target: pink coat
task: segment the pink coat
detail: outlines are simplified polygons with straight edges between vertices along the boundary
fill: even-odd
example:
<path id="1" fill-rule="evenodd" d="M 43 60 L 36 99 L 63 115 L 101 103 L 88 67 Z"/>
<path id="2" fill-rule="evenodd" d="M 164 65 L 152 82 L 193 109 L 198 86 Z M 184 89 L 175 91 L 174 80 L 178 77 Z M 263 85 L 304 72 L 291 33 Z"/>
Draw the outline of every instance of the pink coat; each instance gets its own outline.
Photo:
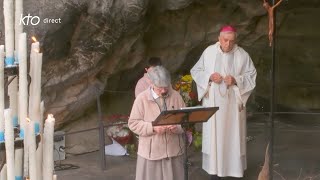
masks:
<path id="1" fill-rule="evenodd" d="M 148 89 L 151 84 L 151 82 L 149 78 L 148 77 L 147 73 L 145 73 L 143 77 L 139 79 L 136 85 L 135 90 L 135 97 L 139 96 L 137 95 L 139 94 L 147 89 Z"/>
<path id="2" fill-rule="evenodd" d="M 167 132 L 163 134 L 157 134 L 153 132 L 153 128 L 152 123 L 160 113 L 160 109 L 152 96 L 150 89 L 147 89 L 137 96 L 135 100 L 133 105 L 128 123 L 129 128 L 135 133 L 139 135 L 139 139 L 138 154 L 144 158 L 150 160 L 157 160 L 169 157 L 177 156 L 183 154 L 184 150 L 184 137 L 183 130 L 180 125 L 175 132 Z M 179 109 L 186 106 L 182 98 L 178 92 L 170 88 L 169 95 L 166 99 L 167 109 L 170 110 L 175 109 Z"/>

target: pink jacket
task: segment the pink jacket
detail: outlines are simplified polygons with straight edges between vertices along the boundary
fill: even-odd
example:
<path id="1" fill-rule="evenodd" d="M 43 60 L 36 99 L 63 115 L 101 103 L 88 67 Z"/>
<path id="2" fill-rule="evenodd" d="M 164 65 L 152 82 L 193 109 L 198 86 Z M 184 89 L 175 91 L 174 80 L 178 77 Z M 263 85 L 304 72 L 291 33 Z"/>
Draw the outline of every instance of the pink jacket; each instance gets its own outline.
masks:
<path id="1" fill-rule="evenodd" d="M 139 94 L 149 88 L 149 87 L 151 83 L 150 78 L 149 80 L 148 76 L 146 72 L 143 77 L 139 79 L 136 85 L 135 90 L 135 97 L 139 96 L 137 95 Z"/>
<path id="2" fill-rule="evenodd" d="M 166 132 L 163 134 L 157 134 L 153 132 L 153 128 L 152 123 L 160 113 L 160 109 L 152 96 L 150 88 L 141 93 L 135 100 L 133 105 L 128 123 L 129 128 L 135 133 L 139 135 L 139 139 L 138 154 L 142 157 L 151 160 L 157 160 L 169 157 L 177 156 L 183 154 L 184 150 L 184 137 L 183 130 L 180 125 L 175 132 Z M 178 109 L 186 106 L 182 98 L 178 92 L 172 89 L 169 91 L 169 95 L 166 99 L 167 110 Z"/>

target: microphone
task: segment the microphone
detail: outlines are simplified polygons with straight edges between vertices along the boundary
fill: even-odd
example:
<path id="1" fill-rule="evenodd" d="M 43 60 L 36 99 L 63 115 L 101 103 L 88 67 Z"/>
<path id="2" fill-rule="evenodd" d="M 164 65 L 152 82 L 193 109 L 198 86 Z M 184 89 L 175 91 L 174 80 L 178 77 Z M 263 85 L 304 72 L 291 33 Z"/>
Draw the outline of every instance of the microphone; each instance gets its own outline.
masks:
<path id="1" fill-rule="evenodd" d="M 162 103 L 163 108 L 162 106 L 163 111 L 167 111 L 166 99 L 169 95 L 166 91 L 165 93 L 161 93 L 161 97 L 163 100 L 163 105 Z"/>
<path id="2" fill-rule="evenodd" d="M 163 107 L 164 111 L 167 111 L 166 98 L 167 97 L 163 97 L 164 103 L 163 105 L 165 106 Z"/>

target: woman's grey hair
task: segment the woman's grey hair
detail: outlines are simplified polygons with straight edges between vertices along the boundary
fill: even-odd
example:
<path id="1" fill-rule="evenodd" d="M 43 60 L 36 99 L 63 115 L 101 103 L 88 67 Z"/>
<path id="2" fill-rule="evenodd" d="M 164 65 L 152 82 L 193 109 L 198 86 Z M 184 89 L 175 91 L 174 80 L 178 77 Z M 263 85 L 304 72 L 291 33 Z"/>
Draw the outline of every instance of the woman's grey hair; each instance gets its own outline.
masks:
<path id="1" fill-rule="evenodd" d="M 169 71 L 162 66 L 157 66 L 152 68 L 148 71 L 148 75 L 153 84 L 158 87 L 169 87 L 171 84 L 171 79 Z"/>

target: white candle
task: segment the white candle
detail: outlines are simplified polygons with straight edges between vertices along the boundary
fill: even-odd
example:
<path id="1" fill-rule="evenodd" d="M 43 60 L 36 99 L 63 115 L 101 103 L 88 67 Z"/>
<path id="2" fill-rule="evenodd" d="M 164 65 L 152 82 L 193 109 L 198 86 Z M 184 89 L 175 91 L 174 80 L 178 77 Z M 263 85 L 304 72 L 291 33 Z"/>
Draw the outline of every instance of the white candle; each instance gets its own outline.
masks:
<path id="1" fill-rule="evenodd" d="M 13 8 L 14 10 L 13 2 L 15 1 L 11 0 L 4 0 L 3 3 L 4 20 L 5 34 L 5 41 L 6 57 L 10 57 L 13 58 L 14 56 L 14 17 Z"/>
<path id="2" fill-rule="evenodd" d="M 5 163 L 1 170 L 0 175 L 0 180 L 7 180 L 7 166 Z"/>
<path id="3" fill-rule="evenodd" d="M 22 33 L 20 34 L 19 43 L 19 47 L 18 51 L 19 57 L 19 103 L 19 114 L 20 126 L 20 130 L 25 131 L 25 126 L 28 110 L 28 82 L 27 78 L 28 74 L 27 69 L 27 46 L 26 33 Z M 24 137 L 19 136 L 22 138 Z"/>
<path id="4" fill-rule="evenodd" d="M 23 173 L 24 175 L 28 175 L 28 145 L 27 134 L 28 132 L 26 126 L 26 119 L 28 115 L 28 82 L 27 78 L 28 74 L 27 69 L 27 40 L 26 33 L 22 33 L 20 34 L 19 43 L 18 53 L 19 59 L 19 111 L 20 131 L 20 138 L 24 138 L 24 149 L 23 154 L 24 152 L 23 161 L 23 168 Z"/>
<path id="5" fill-rule="evenodd" d="M 24 177 L 29 177 L 29 139 L 30 129 L 29 129 L 30 127 L 28 123 L 28 118 L 27 118 L 23 121 L 27 121 L 25 122 L 24 139 L 24 157 L 23 157 L 24 159 L 23 164 L 24 168 L 23 169 L 23 173 Z"/>
<path id="6" fill-rule="evenodd" d="M 57 180 L 57 175 L 55 175 L 57 174 L 53 175 L 53 180 Z"/>
<path id="7" fill-rule="evenodd" d="M 32 82 L 30 86 L 30 93 L 31 91 L 29 102 L 31 105 L 29 108 L 29 113 L 30 117 L 35 123 L 37 128 L 36 129 L 36 133 L 40 133 L 40 122 L 41 114 L 40 110 L 41 96 L 41 79 L 42 59 L 42 53 L 35 52 L 32 56 L 31 65 L 30 64 L 31 70 L 31 74 Z M 42 160 L 42 146 L 40 143 L 36 153 L 37 160 L 37 164 L 38 168 L 41 168 Z M 37 175 L 38 179 L 41 179 L 42 175 L 41 171 L 37 171 Z M 31 171 L 31 164 L 30 166 L 30 173 Z M 30 175 L 31 179 L 34 179 L 31 177 Z"/>
<path id="8" fill-rule="evenodd" d="M 37 155 L 37 169 L 40 169 L 37 171 L 38 175 L 37 174 L 38 179 L 42 179 L 42 172 L 43 158 L 42 160 L 43 156 L 43 141 L 41 140 L 38 145 L 37 152 L 36 151 Z M 44 109 L 44 102 L 43 100 L 40 104 L 40 135 L 42 140 L 43 138 L 43 123 L 44 119 L 43 121 Z"/>
<path id="9" fill-rule="evenodd" d="M 36 41 L 31 44 L 30 57 L 30 71 L 29 73 L 31 77 L 33 73 L 33 64 L 35 61 L 35 57 L 36 59 L 35 54 L 38 53 L 39 53 L 40 48 L 40 44 L 33 35 L 32 40 L 34 41 Z"/>
<path id="10" fill-rule="evenodd" d="M 15 178 L 20 180 L 21 179 L 23 178 L 23 154 L 24 152 L 22 148 L 18 149 L 15 149 Z"/>
<path id="11" fill-rule="evenodd" d="M 23 14 L 23 0 L 15 0 L 15 48 L 16 50 L 20 48 L 18 47 L 19 41 L 19 37 L 20 39 L 19 35 L 23 32 L 23 23 L 20 23 L 20 18 L 22 18 Z M 19 58 L 20 60 L 20 57 Z"/>
<path id="12" fill-rule="evenodd" d="M 36 155 L 37 169 L 37 179 L 40 180 L 42 179 L 42 170 L 43 160 L 42 162 L 43 154 L 43 145 L 42 140 L 41 140 L 38 145 L 38 147 L 36 151 Z M 41 139 L 43 138 L 43 137 L 40 133 Z"/>
<path id="13" fill-rule="evenodd" d="M 37 38 L 33 37 L 33 41 L 34 39 L 36 42 L 33 42 L 31 45 L 30 58 L 30 76 L 32 76 L 34 67 L 34 65 L 33 65 L 36 61 L 36 54 L 40 52 L 40 43 L 37 41 L 36 41 L 36 39 Z"/>
<path id="14" fill-rule="evenodd" d="M 29 154 L 29 167 L 30 179 L 35 180 L 37 180 L 37 170 L 36 153 L 36 147 L 35 130 L 35 123 L 32 119 L 28 124 L 29 128 L 28 136 Z"/>
<path id="15" fill-rule="evenodd" d="M 43 134 L 43 129 L 44 115 L 45 108 L 44 105 L 44 101 L 41 101 L 40 106 L 40 134 Z"/>
<path id="16" fill-rule="evenodd" d="M 30 96 L 29 102 L 32 101 L 31 103 L 32 107 L 28 107 L 30 108 L 29 115 L 30 113 L 30 118 L 35 121 L 38 127 L 40 126 L 40 120 L 41 116 L 40 113 L 41 93 L 41 79 L 42 59 L 42 53 L 35 53 L 35 58 L 32 62 L 33 71 L 31 75 L 32 81 L 30 88 L 32 93 L 32 96 Z"/>
<path id="17" fill-rule="evenodd" d="M 38 41 L 35 36 L 32 36 L 32 40 L 34 41 L 31 45 L 31 50 L 32 50 L 34 51 L 29 53 L 38 52 L 40 51 L 40 45 Z"/>
<path id="18" fill-rule="evenodd" d="M 22 13 L 22 0 L 16 0 L 15 29 L 15 48 L 18 55 L 23 61 L 25 65 L 27 60 L 26 53 L 26 33 L 22 33 L 22 25 L 19 25 L 17 14 Z M 23 179 L 23 160 L 24 152 L 23 148 L 19 149 L 15 149 L 15 179 Z M 17 110 L 18 108 L 19 115 L 21 118 L 20 109 L 22 108 L 20 102 L 24 100 L 27 100 L 28 96 L 24 97 L 27 99 L 21 99 L 21 95 L 19 91 L 18 96 L 18 105 Z M 21 81 L 21 76 L 20 74 L 24 72 L 25 71 L 20 68 L 22 67 L 19 67 L 19 86 L 20 91 L 22 86 Z M 24 133 L 24 129 L 20 123 L 20 138 L 23 138 L 22 135 Z M 27 70 L 25 70 L 26 75 L 27 74 Z M 27 117 L 25 114 L 24 119 Z M 25 69 L 27 68 L 26 66 Z"/>
<path id="19" fill-rule="evenodd" d="M 44 143 L 43 150 L 44 150 L 43 157 L 43 180 L 52 180 L 54 167 L 53 166 L 54 162 L 53 161 L 53 146 L 54 130 L 54 126 L 55 120 L 53 117 L 53 115 L 49 114 L 48 117 L 45 122 L 44 130 L 43 143 Z"/>
<path id="20" fill-rule="evenodd" d="M 7 179 L 10 180 L 15 180 L 15 174 L 14 169 L 15 171 L 14 160 L 14 131 L 12 121 L 11 109 L 6 109 L 4 113 L 5 119 L 5 141 L 6 153 L 7 171 Z"/>
<path id="21" fill-rule="evenodd" d="M 11 82 L 8 87 L 9 103 L 9 107 L 12 111 L 12 121 L 14 122 L 14 126 L 16 126 L 18 122 L 17 110 L 18 97 L 17 99 L 18 93 L 18 78 L 13 76 L 9 76 L 8 79 L 9 80 L 13 78 L 14 78 Z"/>
<path id="22" fill-rule="evenodd" d="M 4 47 L 2 44 L 0 47 L 0 138 L 3 134 L 4 136 L 4 129 L 5 125 L 4 120 L 4 110 L 5 106 L 4 101 Z M 1 137 L 0 140 L 1 142 Z"/>
<path id="23" fill-rule="evenodd" d="M 32 120 L 36 120 L 36 118 L 34 114 L 34 107 L 35 99 L 34 99 L 36 95 L 35 88 L 37 83 L 40 83 L 35 80 L 40 78 L 38 77 L 36 77 L 35 72 L 37 68 L 38 70 L 38 61 L 37 63 L 39 56 L 39 49 L 40 47 L 39 42 L 35 42 L 31 44 L 30 61 L 30 70 L 29 74 L 30 74 L 32 80 L 30 84 L 29 101 L 29 115 Z M 35 105 L 38 107 L 39 107 L 39 105 Z M 42 67 L 42 63 L 41 61 L 41 65 Z M 41 82 L 41 77 L 40 80 Z M 39 102 L 40 104 L 40 101 Z"/>
<path id="24" fill-rule="evenodd" d="M 29 95 L 29 117 L 33 120 L 35 119 L 34 115 L 31 110 L 32 110 L 33 104 L 33 100 L 32 100 L 34 93 L 32 86 L 33 82 L 34 75 L 33 74 L 34 65 L 33 64 L 35 63 L 36 53 L 38 52 L 40 45 L 39 47 L 39 42 L 35 42 L 31 44 L 30 59 L 30 71 L 29 75 L 30 75 L 32 80 L 30 84 Z M 29 152 L 29 138 L 25 138 L 24 141 L 25 146 L 24 153 L 24 176 L 28 176 L 29 174 Z M 26 129 L 25 136 L 28 137 L 30 132 Z"/>

